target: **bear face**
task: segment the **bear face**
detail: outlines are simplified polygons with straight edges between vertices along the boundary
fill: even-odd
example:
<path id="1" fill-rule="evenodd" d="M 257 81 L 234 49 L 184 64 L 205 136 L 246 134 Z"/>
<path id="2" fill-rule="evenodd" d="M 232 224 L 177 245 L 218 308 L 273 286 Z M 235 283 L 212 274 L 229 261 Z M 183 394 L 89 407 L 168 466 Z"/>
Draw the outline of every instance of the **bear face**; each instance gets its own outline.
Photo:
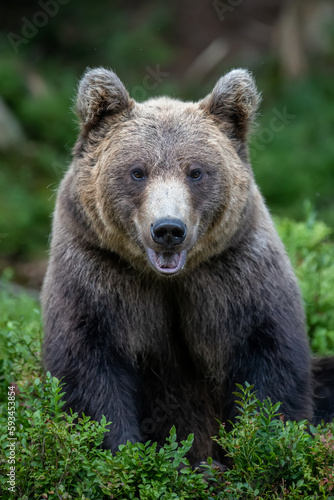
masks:
<path id="1" fill-rule="evenodd" d="M 76 186 L 85 214 L 98 237 L 101 246 L 122 256 L 141 271 L 152 269 L 160 276 L 174 276 L 184 269 L 191 269 L 202 261 L 218 254 L 226 248 L 237 231 L 241 232 L 244 218 L 249 224 L 249 214 L 256 189 L 248 159 L 246 142 L 249 125 L 255 113 L 259 99 L 252 77 L 244 70 L 234 70 L 220 80 L 210 95 L 198 103 L 187 103 L 167 98 L 152 99 L 144 103 L 135 103 L 128 95 L 123 85 L 112 72 L 102 69 L 87 72 L 78 88 L 77 111 L 81 120 L 82 132 L 75 149 Z"/>

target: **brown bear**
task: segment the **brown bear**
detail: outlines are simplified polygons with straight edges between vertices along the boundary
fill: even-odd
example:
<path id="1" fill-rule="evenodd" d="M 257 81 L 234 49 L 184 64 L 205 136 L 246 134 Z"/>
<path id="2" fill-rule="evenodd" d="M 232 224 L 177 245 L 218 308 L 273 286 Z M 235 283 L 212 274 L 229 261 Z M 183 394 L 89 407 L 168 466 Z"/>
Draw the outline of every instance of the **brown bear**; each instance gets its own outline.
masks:
<path id="1" fill-rule="evenodd" d="M 45 368 L 65 383 L 66 407 L 90 415 L 98 421 L 103 414 L 112 424 L 103 444 L 115 451 L 121 443 L 150 440 L 163 443 L 172 425 L 176 426 L 178 437 L 183 440 L 191 432 L 196 436 L 189 458 L 192 463 L 210 456 L 221 459 L 210 438 L 217 433 L 217 421 L 233 419 L 235 412 L 234 396 L 235 384 L 247 381 L 255 386 L 258 397 L 282 402 L 282 411 L 287 419 L 313 419 L 314 413 L 311 360 L 305 329 L 303 309 L 299 289 L 289 261 L 255 181 L 249 159 L 247 137 L 260 100 L 251 74 L 245 70 L 233 70 L 220 79 L 210 95 L 196 103 L 162 97 L 136 103 L 113 71 L 99 68 L 86 72 L 79 86 L 76 107 L 82 128 L 73 153 L 73 161 L 60 186 L 54 218 L 50 261 L 42 292 L 42 301 L 45 327 L 44 354 Z M 329 384 L 319 385 L 318 396 L 320 401 Z M 328 417 L 333 408 L 326 407 L 322 416 Z M 323 373 L 320 362 L 316 373 Z"/>

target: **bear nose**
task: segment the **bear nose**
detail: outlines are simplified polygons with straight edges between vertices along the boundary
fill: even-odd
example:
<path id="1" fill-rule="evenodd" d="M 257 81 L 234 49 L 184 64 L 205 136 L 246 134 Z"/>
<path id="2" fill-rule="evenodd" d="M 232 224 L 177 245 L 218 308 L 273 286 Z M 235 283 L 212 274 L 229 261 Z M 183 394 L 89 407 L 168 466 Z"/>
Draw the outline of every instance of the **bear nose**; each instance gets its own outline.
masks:
<path id="1" fill-rule="evenodd" d="M 172 247 L 181 244 L 184 240 L 186 236 L 186 226 L 180 219 L 175 219 L 165 218 L 157 220 L 154 224 L 151 224 L 151 235 L 154 241 L 158 244 L 162 246 L 168 247 Z"/>

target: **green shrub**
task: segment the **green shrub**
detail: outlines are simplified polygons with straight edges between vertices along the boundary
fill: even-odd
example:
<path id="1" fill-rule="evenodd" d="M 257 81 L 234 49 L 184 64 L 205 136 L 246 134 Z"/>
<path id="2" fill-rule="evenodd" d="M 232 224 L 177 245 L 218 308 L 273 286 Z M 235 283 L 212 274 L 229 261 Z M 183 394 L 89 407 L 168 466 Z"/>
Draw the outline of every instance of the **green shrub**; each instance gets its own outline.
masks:
<path id="1" fill-rule="evenodd" d="M 334 423 L 321 427 L 315 428 L 311 426 L 311 433 L 307 432 L 307 421 L 293 422 L 289 421 L 285 422 L 283 416 L 279 414 L 280 404 L 272 404 L 269 399 L 261 402 L 256 399 L 252 390 L 253 386 L 246 383 L 245 389 L 238 384 L 239 392 L 234 393 L 238 399 L 237 403 L 239 412 L 231 431 L 226 431 L 224 423 L 220 427 L 219 436 L 216 440 L 233 460 L 233 467 L 224 474 L 225 498 L 264 499 L 279 498 L 298 499 L 334 498 L 328 496 L 334 487 Z"/>
<path id="2" fill-rule="evenodd" d="M 217 497 L 214 493 L 214 487 L 209 485 L 204 479 L 202 474 L 191 469 L 185 456 L 192 446 L 194 435 L 189 435 L 187 440 L 178 445 L 175 428 L 173 426 L 163 448 L 158 449 L 156 443 L 136 444 L 129 443 L 119 447 L 120 451 L 113 456 L 111 454 L 107 456 L 106 461 L 109 466 L 108 473 L 104 478 L 105 486 L 101 489 L 104 493 L 109 494 L 109 498 L 154 500 L 162 499 L 205 499 Z"/>
<path id="3" fill-rule="evenodd" d="M 334 124 L 334 107 L 328 105 L 334 98 L 334 87 L 329 78 L 323 78 L 320 71 L 316 71 L 308 77 L 299 81 L 287 82 L 279 77 L 267 73 L 267 68 L 260 69 L 256 72 L 258 87 L 262 91 L 263 101 L 258 119 L 258 125 L 251 138 L 251 155 L 254 172 L 260 187 L 272 211 L 280 216 L 303 220 L 303 202 L 306 198 L 310 199 L 324 221 L 334 228 L 333 166 L 334 160 L 334 142 L 331 137 Z M 286 112 L 289 118 L 279 122 L 278 129 L 272 127 L 272 119 Z M 269 80 L 274 79 L 271 86 Z"/>
<path id="4" fill-rule="evenodd" d="M 104 417 L 99 424 L 84 416 L 78 419 L 76 414 L 66 414 L 62 413 L 61 388 L 57 379 L 47 374 L 45 383 L 38 379 L 26 386 L 16 398 L 15 495 L 8 491 L 9 452 L 9 434 L 3 433 L 0 440 L 2 450 L 0 458 L 1 467 L 5 472 L 0 479 L 0 491 L 2 499 L 17 498 L 25 499 L 42 498 L 52 500 L 65 499 L 98 500 L 105 498 L 152 500 L 159 499 L 259 499 L 282 498 L 329 499 L 334 486 L 334 424 L 316 428 L 311 427 L 311 433 L 307 432 L 306 422 L 286 422 L 279 414 L 279 404 L 272 405 L 269 400 L 260 403 L 252 392 L 252 386 L 239 386 L 240 392 L 236 394 L 239 413 L 230 431 L 226 431 L 224 423 L 220 426 L 219 437 L 215 438 L 235 464 L 224 475 L 208 465 L 206 475 L 190 468 L 185 457 L 193 442 L 193 436 L 178 444 L 174 427 L 164 446 L 159 449 L 155 443 L 121 445 L 115 454 L 100 448 L 107 423 Z M 0 414 L 0 425 L 4 430 L 7 426 L 7 411 Z"/>
<path id="5" fill-rule="evenodd" d="M 17 497 L 22 499 L 43 498 L 54 500 L 69 498 L 99 500 L 105 495 L 109 498 L 154 500 L 162 498 L 166 499 L 210 499 L 213 488 L 203 481 L 203 475 L 197 473 L 187 466 L 185 455 L 191 447 L 193 440 L 192 434 L 179 445 L 176 440 L 175 428 L 171 429 L 169 437 L 163 447 L 158 449 L 156 443 L 122 445 L 113 456 L 109 450 L 100 449 L 107 423 L 104 416 L 99 424 L 86 416 L 78 419 L 78 415 L 74 413 L 69 415 L 62 412 L 61 389 L 58 380 L 48 373 L 43 384 L 38 378 L 32 383 L 26 385 L 17 397 L 15 416 L 16 434 L 15 492 Z M 9 434 L 4 433 L 0 439 L 2 449 L 1 464 L 6 473 L 0 479 L 0 492 L 4 500 L 11 497 L 8 487 Z M 7 426 L 7 412 L 0 415 L 0 425 L 4 430 Z M 178 469 L 182 462 L 183 468 L 179 473 Z"/>
<path id="6" fill-rule="evenodd" d="M 101 424 L 91 421 L 89 417 L 84 417 L 75 423 L 76 414 L 68 415 L 62 412 L 61 390 L 56 379 L 48 375 L 44 384 L 38 379 L 25 386 L 22 393 L 17 398 L 15 417 L 17 443 L 16 450 L 15 490 L 18 497 L 23 499 L 38 498 L 48 498 L 52 499 L 67 498 L 64 494 L 76 493 L 81 496 L 82 492 L 97 499 L 96 493 L 100 484 L 94 469 L 99 466 L 99 461 L 103 464 L 103 457 L 104 453 L 100 448 L 106 424 L 103 418 Z M 4 455 L 2 460 L 7 460 L 9 455 L 8 442 L 5 435 L 1 438 Z M 0 480 L 3 499 L 8 491 L 7 476 L 3 476 Z M 2 426 L 6 427 L 5 420 Z"/>
<path id="7" fill-rule="evenodd" d="M 314 213 L 306 203 L 307 217 L 306 222 L 295 222 L 285 218 L 276 220 L 277 229 L 284 243 L 298 278 L 304 300 L 310 342 L 313 351 L 322 354 L 334 353 L 334 246 L 332 238 L 332 230 L 322 222 L 317 221 Z"/>
<path id="8" fill-rule="evenodd" d="M 0 93 L 20 124 L 26 138 L 19 146 L 8 150 L 0 151 L 0 255 L 12 259 L 32 259 L 45 258 L 51 222 L 50 215 L 54 207 L 55 199 L 54 192 L 70 160 L 70 151 L 74 143 L 77 132 L 77 127 L 71 107 L 76 81 L 74 73 L 68 69 L 63 73 L 55 72 L 47 79 L 45 74 L 33 74 L 41 87 L 35 96 L 28 84 L 29 80 L 21 54 L 12 59 L 12 53 L 5 49 L 0 42 L 2 52 L 0 70 Z"/>
<path id="9" fill-rule="evenodd" d="M 0 282 L 0 403 L 6 402 L 7 386 L 14 382 L 21 387 L 26 381 L 33 381 L 36 377 L 40 377 L 42 372 L 41 359 L 41 345 L 42 333 L 41 314 L 39 305 L 36 299 L 25 293 L 21 293 L 17 295 L 7 289 L 8 285 L 4 280 Z"/>

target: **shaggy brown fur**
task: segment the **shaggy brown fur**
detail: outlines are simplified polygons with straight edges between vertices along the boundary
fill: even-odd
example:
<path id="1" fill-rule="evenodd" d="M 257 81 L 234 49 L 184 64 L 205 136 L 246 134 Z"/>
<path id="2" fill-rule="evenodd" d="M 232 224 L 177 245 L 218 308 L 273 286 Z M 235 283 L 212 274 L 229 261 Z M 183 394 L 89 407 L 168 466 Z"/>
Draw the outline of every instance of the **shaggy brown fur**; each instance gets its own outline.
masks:
<path id="1" fill-rule="evenodd" d="M 174 423 L 181 440 L 194 431 L 195 442 L 189 457 L 193 462 L 211 456 L 220 458 L 210 439 L 217 431 L 217 419 L 225 421 L 234 417 L 233 391 L 236 383 L 254 383 L 259 397 L 283 402 L 282 412 L 290 419 L 312 419 L 313 409 L 310 357 L 299 290 L 290 264 L 253 177 L 246 144 L 248 130 L 260 100 L 252 76 L 246 70 L 234 70 L 221 78 L 210 95 L 198 103 L 184 102 L 167 98 L 152 99 L 140 104 L 133 101 L 115 74 L 100 68 L 86 72 L 79 86 L 76 109 L 81 121 L 81 132 L 74 150 L 73 162 L 60 186 L 54 219 L 50 261 L 42 295 L 45 328 L 44 351 L 45 368 L 65 382 L 67 407 L 99 419 L 103 414 L 113 423 L 104 444 L 114 450 L 122 443 L 150 438 L 162 443 Z"/>

